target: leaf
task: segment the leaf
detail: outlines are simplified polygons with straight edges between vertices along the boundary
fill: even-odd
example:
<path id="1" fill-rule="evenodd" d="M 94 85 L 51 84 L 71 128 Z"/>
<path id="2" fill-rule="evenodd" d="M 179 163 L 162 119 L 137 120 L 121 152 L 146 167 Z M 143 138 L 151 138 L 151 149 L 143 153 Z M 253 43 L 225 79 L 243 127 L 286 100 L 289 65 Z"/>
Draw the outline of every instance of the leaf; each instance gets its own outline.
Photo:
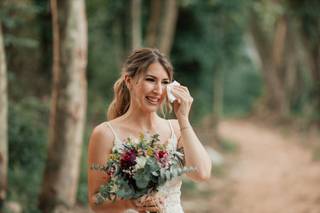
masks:
<path id="1" fill-rule="evenodd" d="M 166 173 L 166 181 L 172 180 L 171 179 L 171 173 L 172 172 L 168 171 Z"/>
<path id="2" fill-rule="evenodd" d="M 157 177 L 158 176 L 159 176 L 158 172 L 154 171 L 153 170 L 152 175 Z"/>
<path id="3" fill-rule="evenodd" d="M 143 189 L 147 188 L 147 187 L 149 183 L 149 180 L 151 179 L 138 179 L 140 180 L 136 181 L 136 184 L 138 188 Z"/>
<path id="4" fill-rule="evenodd" d="M 150 173 L 146 173 L 145 170 L 141 169 L 139 170 L 138 170 L 136 174 L 133 176 L 135 177 L 133 177 L 136 182 L 137 187 L 141 189 L 143 189 L 147 187 L 150 181 Z"/>
<path id="5" fill-rule="evenodd" d="M 107 166 L 105 165 L 96 164 L 92 164 L 90 167 L 90 169 L 95 170 L 103 171 L 107 171 Z"/>
<path id="6" fill-rule="evenodd" d="M 151 157 L 149 159 L 148 157 L 145 168 L 146 172 L 151 173 L 155 171 L 158 171 L 160 168 L 155 158 Z"/>
<path id="7" fill-rule="evenodd" d="M 126 181 L 118 181 L 120 182 L 119 191 L 117 192 L 117 196 L 122 198 L 125 199 L 129 199 L 133 196 L 135 192 L 133 190 Z"/>

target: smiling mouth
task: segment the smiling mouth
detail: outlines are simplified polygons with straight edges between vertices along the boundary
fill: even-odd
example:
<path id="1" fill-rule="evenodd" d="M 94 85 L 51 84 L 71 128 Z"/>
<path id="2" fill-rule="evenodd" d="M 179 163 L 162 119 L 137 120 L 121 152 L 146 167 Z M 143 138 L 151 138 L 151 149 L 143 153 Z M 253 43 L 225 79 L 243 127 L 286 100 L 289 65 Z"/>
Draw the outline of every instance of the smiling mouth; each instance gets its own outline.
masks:
<path id="1" fill-rule="evenodd" d="M 158 105 L 160 101 L 160 98 L 158 98 L 147 96 L 146 99 L 150 104 L 154 105 Z"/>

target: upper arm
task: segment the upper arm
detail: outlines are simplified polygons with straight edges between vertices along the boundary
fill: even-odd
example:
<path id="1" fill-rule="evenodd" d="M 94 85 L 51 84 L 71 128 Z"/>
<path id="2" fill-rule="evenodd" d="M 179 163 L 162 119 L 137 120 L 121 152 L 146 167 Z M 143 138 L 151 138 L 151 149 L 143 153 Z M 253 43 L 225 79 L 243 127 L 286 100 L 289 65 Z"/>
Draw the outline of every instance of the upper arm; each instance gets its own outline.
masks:
<path id="1" fill-rule="evenodd" d="M 97 192 L 101 184 L 105 183 L 106 179 L 106 175 L 104 172 L 97 170 L 93 170 L 89 167 L 94 164 L 98 164 L 101 165 L 105 164 L 112 150 L 113 146 L 113 141 L 114 137 L 109 129 L 105 127 L 106 126 L 102 124 L 96 127 L 95 127 L 91 135 L 89 144 L 88 149 L 88 190 L 89 200 Z"/>

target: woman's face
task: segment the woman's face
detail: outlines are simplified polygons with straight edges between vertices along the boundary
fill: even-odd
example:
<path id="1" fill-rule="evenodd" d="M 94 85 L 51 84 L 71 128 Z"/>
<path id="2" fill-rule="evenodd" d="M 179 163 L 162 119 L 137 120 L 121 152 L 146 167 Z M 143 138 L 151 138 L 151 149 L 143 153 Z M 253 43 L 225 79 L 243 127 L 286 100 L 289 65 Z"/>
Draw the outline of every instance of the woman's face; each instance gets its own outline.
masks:
<path id="1" fill-rule="evenodd" d="M 153 112 L 157 111 L 163 101 L 165 97 L 166 93 L 165 89 L 166 85 L 170 83 L 169 77 L 166 71 L 159 62 L 157 62 L 150 65 L 149 66 L 145 73 L 138 77 L 131 80 L 131 90 L 132 104 L 133 104 L 141 109 L 146 112 Z"/>

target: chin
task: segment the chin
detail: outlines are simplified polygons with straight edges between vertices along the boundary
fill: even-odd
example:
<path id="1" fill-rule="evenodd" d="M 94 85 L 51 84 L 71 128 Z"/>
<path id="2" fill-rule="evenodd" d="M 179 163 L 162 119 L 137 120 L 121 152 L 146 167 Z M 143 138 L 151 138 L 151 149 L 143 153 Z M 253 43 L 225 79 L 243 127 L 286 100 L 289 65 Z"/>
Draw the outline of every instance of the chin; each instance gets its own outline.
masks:
<path id="1" fill-rule="evenodd" d="M 161 104 L 160 103 L 162 102 L 160 102 L 157 104 L 151 104 L 147 102 L 149 101 L 144 101 L 143 105 L 142 108 L 143 106 L 143 111 L 149 112 L 149 113 L 153 112 L 157 112 L 159 109 Z"/>
<path id="2" fill-rule="evenodd" d="M 150 113 L 157 112 L 159 108 L 158 106 L 152 107 L 153 106 L 149 107 L 151 106 L 145 106 L 144 109 L 145 112 Z"/>

